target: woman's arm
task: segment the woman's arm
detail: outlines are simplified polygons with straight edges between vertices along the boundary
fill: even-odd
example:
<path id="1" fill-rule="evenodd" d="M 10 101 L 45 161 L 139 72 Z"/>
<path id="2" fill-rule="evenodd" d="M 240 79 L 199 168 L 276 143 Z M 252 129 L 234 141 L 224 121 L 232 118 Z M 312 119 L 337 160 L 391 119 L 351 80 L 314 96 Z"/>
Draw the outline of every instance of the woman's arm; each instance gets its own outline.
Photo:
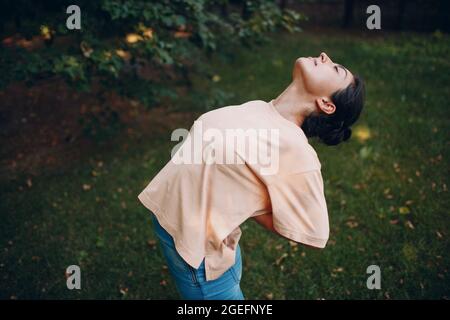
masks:
<path id="1" fill-rule="evenodd" d="M 273 215 L 271 212 L 252 217 L 256 222 L 268 230 L 290 241 L 293 241 L 290 239 L 285 237 L 276 231 L 273 225 Z M 317 249 L 316 247 L 311 246 L 301 243 L 303 245 L 307 247 Z"/>
<path id="2" fill-rule="evenodd" d="M 252 217 L 256 222 L 268 230 L 279 235 L 279 233 L 274 229 L 273 224 L 273 215 L 270 211 L 270 213 L 267 213 L 255 216 L 256 217 Z"/>

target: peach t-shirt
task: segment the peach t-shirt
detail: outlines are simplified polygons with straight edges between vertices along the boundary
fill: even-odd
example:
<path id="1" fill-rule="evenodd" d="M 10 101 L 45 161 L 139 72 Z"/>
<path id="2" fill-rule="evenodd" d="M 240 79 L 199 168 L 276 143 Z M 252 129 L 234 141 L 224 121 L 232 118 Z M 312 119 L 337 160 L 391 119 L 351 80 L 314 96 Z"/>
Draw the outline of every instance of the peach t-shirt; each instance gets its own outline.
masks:
<path id="1" fill-rule="evenodd" d="M 138 196 L 143 205 L 154 213 L 162 227 L 173 237 L 176 249 L 183 259 L 194 268 L 198 268 L 205 257 L 206 280 L 217 279 L 235 263 L 236 246 L 241 236 L 240 225 L 252 216 L 272 212 L 274 228 L 283 236 L 297 242 L 320 248 L 325 247 L 329 236 L 328 214 L 321 171 L 321 165 L 317 155 L 301 128 L 281 116 L 271 101 L 254 100 L 238 105 L 233 105 L 206 112 L 195 121 L 184 141 L 169 161 Z"/>

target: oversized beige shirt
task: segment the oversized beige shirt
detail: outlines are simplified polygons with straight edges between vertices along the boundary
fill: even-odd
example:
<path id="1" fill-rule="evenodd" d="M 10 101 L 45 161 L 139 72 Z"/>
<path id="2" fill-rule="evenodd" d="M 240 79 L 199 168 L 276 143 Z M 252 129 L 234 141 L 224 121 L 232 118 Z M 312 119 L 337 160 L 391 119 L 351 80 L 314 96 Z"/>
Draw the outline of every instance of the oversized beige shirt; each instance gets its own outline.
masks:
<path id="1" fill-rule="evenodd" d="M 297 242 L 320 248 L 325 247 L 329 234 L 328 214 L 321 171 L 321 165 L 317 155 L 301 128 L 281 116 L 271 101 L 254 100 L 238 105 L 233 105 L 206 112 L 195 121 L 178 150 L 174 152 L 170 160 L 138 196 L 143 205 L 154 213 L 162 227 L 172 236 L 178 253 L 192 267 L 197 268 L 205 258 L 206 280 L 218 279 L 235 261 L 236 246 L 241 236 L 240 225 L 252 216 L 272 212 L 274 227 L 281 235 Z"/>

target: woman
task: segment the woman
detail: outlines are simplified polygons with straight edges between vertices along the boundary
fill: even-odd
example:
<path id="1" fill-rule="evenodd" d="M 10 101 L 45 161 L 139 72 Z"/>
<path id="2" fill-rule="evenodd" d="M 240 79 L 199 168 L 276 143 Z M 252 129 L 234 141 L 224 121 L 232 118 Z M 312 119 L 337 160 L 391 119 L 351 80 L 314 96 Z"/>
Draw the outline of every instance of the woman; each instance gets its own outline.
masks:
<path id="1" fill-rule="evenodd" d="M 315 137 L 327 145 L 336 145 L 350 138 L 351 134 L 350 126 L 357 120 L 363 107 L 364 85 L 361 79 L 342 66 L 333 62 L 324 52 L 318 57 L 299 58 L 295 61 L 291 84 L 275 99 L 268 102 L 257 100 L 221 108 L 204 113 L 194 123 L 187 137 L 167 164 L 138 196 L 140 200 L 152 213 L 153 223 L 169 268 L 181 297 L 185 299 L 244 299 L 240 286 L 242 271 L 241 249 L 238 243 L 242 232 L 239 226 L 250 217 L 267 229 L 287 239 L 316 248 L 324 248 L 329 236 L 328 213 L 324 193 L 320 162 L 315 151 L 308 142 L 308 138 Z"/>

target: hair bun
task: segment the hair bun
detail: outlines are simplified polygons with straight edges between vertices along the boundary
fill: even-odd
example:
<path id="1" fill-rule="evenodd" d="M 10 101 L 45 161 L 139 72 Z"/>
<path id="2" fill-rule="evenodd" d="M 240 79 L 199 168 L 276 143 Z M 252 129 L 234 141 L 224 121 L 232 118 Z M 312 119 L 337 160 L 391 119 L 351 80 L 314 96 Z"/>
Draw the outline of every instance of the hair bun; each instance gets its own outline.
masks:
<path id="1" fill-rule="evenodd" d="M 350 127 L 345 127 L 343 130 L 343 141 L 345 141 L 349 139 L 351 137 L 352 131 Z"/>

